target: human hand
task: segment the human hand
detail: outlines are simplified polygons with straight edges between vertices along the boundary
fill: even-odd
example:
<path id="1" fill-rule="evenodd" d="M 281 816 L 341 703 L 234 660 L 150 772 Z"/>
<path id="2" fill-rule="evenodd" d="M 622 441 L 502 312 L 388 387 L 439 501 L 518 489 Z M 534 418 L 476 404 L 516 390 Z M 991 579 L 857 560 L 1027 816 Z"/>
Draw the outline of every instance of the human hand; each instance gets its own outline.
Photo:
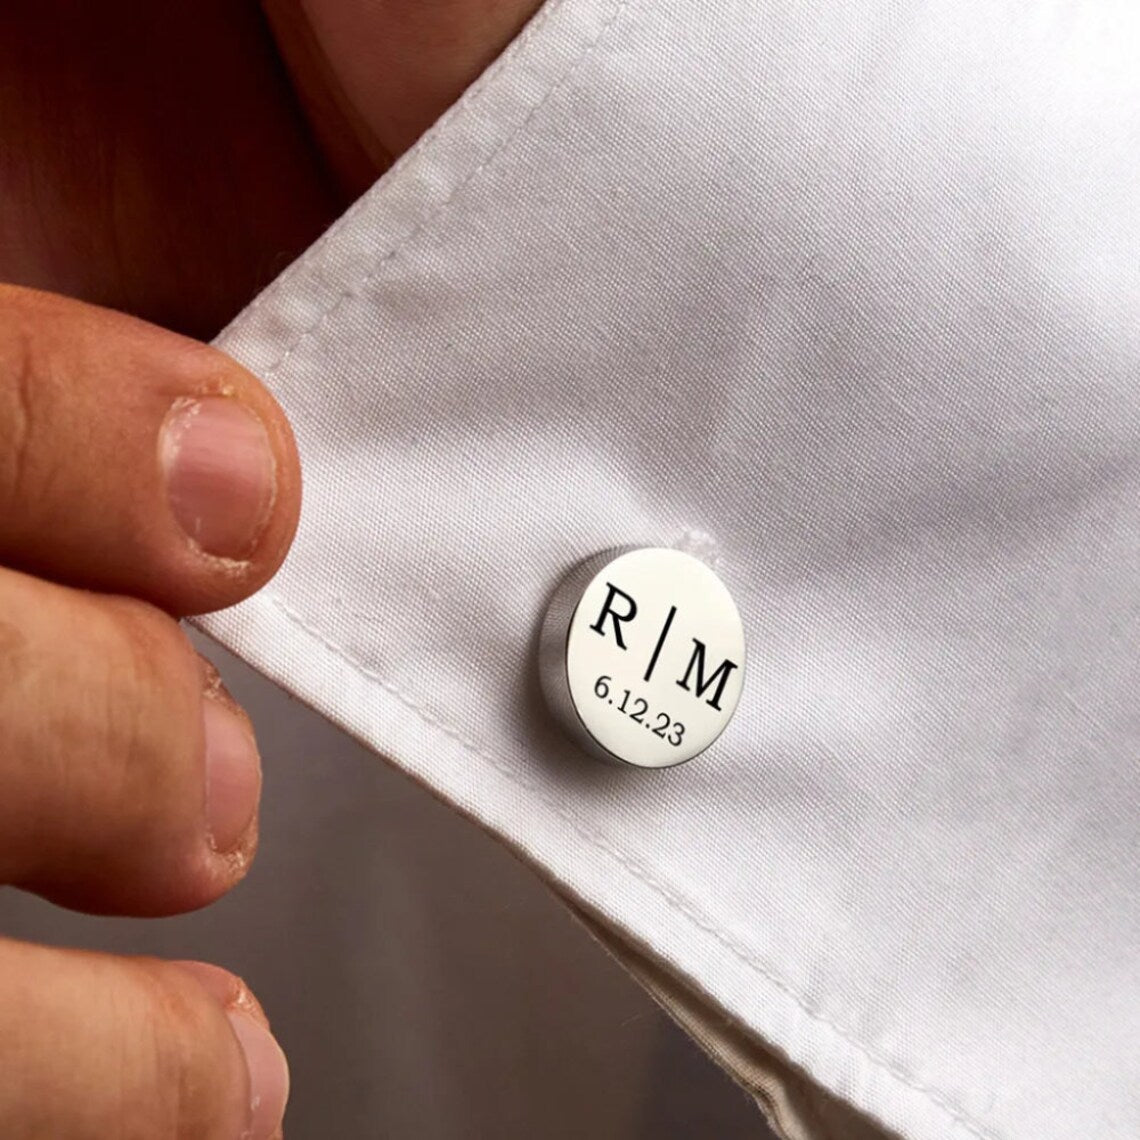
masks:
<path id="1" fill-rule="evenodd" d="M 203 345 L 121 314 L 28 289 L 0 287 L 0 879 L 71 906 L 104 913 L 165 914 L 204 905 L 239 881 L 254 854 L 260 774 L 250 726 L 179 631 L 174 617 L 232 604 L 262 585 L 284 556 L 299 510 L 299 468 L 284 415 L 252 376 Z M 431 122 L 512 36 L 538 0 L 318 0 L 267 4 L 297 90 L 286 81 L 268 28 L 248 8 L 219 0 L 182 8 L 39 0 L 6 6 L 0 24 L 0 277 L 118 308 L 200 336 L 212 333 Z M 287 1089 L 287 1071 L 257 1003 L 238 979 L 216 967 L 53 950 L 0 940 L 0 1068 L 0 1134 L 15 1137 L 268 1137 L 277 1132 Z"/>
<path id="2" fill-rule="evenodd" d="M 258 588 L 276 570 L 293 536 L 300 504 L 300 469 L 288 424 L 279 407 L 253 377 L 217 351 L 129 317 L 48 294 L 3 285 L 0 289 L 0 879 L 74 908 L 102 913 L 160 915 L 201 907 L 242 878 L 256 847 L 260 768 L 251 726 L 181 631 L 174 616 L 233 604 Z M 284 1061 L 255 1002 L 236 979 L 217 968 L 63 951 L 0 940 L 0 1133 L 7 1137 L 189 1137 L 268 1140 L 280 1123 L 288 1088 Z"/>

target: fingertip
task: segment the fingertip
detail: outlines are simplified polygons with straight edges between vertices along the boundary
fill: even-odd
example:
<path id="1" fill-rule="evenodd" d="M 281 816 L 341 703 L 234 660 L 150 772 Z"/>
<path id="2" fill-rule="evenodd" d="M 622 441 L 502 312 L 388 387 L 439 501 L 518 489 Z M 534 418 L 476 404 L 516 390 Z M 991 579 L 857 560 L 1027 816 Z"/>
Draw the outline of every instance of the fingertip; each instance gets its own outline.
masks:
<path id="1" fill-rule="evenodd" d="M 192 353 L 197 379 L 172 400 L 159 430 L 158 455 L 168 514 L 181 547 L 181 561 L 189 572 L 190 587 L 178 613 L 201 613 L 240 601 L 264 585 L 279 569 L 296 533 L 301 507 L 301 466 L 293 431 L 284 410 L 258 379 L 239 364 L 210 346 L 195 346 L 203 351 Z"/>
<path id="2" fill-rule="evenodd" d="M 282 1123 L 290 1086 L 290 1078 L 287 1058 L 270 1029 L 269 1022 L 260 1004 L 241 978 L 218 966 L 195 960 L 181 960 L 170 963 L 191 975 L 224 1011 L 244 1056 L 249 1076 L 249 1127 L 246 1134 L 249 1140 L 273 1140 L 281 1135 Z"/>
<path id="3" fill-rule="evenodd" d="M 217 1002 L 225 1010 L 238 1009 L 268 1029 L 270 1024 L 263 1007 L 241 977 L 222 967 L 197 960 L 173 960 L 171 964 L 191 974 L 196 980 Z"/>
<path id="4" fill-rule="evenodd" d="M 139 1136 L 266 1140 L 280 1124 L 288 1084 L 284 1058 L 265 1027 L 228 993 L 237 980 L 200 962 L 173 969 L 171 963 L 148 957 L 124 957 L 35 946 L 0 939 L 0 1001 L 17 1032 L 0 1035 L 0 1068 L 7 1082 L 0 1104 L 0 1131 L 4 1136 L 73 1137 Z M 242 1031 L 233 1022 L 242 1017 Z"/>
<path id="5" fill-rule="evenodd" d="M 69 586 L 141 598 L 176 616 L 208 612 L 241 601 L 265 584 L 282 564 L 296 531 L 301 507 L 301 472 L 295 439 L 285 412 L 257 376 L 218 349 L 116 312 L 29 290 L 0 288 L 0 447 L 8 461 L 0 466 L 0 563 Z"/>

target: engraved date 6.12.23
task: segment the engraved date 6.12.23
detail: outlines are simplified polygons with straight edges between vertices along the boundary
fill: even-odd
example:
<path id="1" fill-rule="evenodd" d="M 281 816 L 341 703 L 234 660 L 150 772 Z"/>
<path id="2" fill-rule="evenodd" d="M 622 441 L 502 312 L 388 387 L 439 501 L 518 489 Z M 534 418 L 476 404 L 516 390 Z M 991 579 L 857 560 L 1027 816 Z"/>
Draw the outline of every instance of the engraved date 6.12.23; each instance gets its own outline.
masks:
<path id="1" fill-rule="evenodd" d="M 617 689 L 612 688 L 612 677 L 604 675 L 597 677 L 594 687 L 594 696 L 613 707 L 616 712 L 627 716 L 635 722 L 642 724 L 651 732 L 674 746 L 681 746 L 684 737 L 685 725 L 664 712 L 652 712 L 647 701 L 643 698 L 634 696 L 629 689 L 621 689 L 619 698 Z"/>

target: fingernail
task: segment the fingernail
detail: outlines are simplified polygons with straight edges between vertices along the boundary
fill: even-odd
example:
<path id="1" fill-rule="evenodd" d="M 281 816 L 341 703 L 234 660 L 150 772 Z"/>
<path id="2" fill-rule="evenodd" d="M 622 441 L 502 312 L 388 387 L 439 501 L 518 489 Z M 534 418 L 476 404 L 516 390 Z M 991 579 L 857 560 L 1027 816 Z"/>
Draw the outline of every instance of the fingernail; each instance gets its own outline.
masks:
<path id="1" fill-rule="evenodd" d="M 203 552 L 232 559 L 249 557 L 269 518 L 276 491 L 276 465 L 267 432 L 261 420 L 239 401 L 225 397 L 206 397 L 176 402 L 162 428 L 160 452 L 172 513 L 185 532 Z"/>
<path id="2" fill-rule="evenodd" d="M 195 960 L 172 960 L 171 964 L 193 975 L 200 985 L 207 990 L 224 1010 L 241 1012 L 269 1030 L 269 1021 L 260 1003 L 241 978 L 229 971 L 213 964 Z"/>
<path id="3" fill-rule="evenodd" d="M 252 733 L 245 719 L 225 704 L 206 695 L 202 701 L 206 750 L 206 811 L 210 842 L 216 852 L 225 853 L 236 848 L 253 821 L 260 793 L 261 777 L 259 757 Z"/>
<path id="4" fill-rule="evenodd" d="M 284 1053 L 268 1030 L 240 1010 L 236 1009 L 226 1012 L 245 1055 L 250 1081 L 250 1122 L 248 1130 L 242 1140 L 271 1140 L 280 1130 L 288 1097 L 290 1080 L 287 1062 Z"/>

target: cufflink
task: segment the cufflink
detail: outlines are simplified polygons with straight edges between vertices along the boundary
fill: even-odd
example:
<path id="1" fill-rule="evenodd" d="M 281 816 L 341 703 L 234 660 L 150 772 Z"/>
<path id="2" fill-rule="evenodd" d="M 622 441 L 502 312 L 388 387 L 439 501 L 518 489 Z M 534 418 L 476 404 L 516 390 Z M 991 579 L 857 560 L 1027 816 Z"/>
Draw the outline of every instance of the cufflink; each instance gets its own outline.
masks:
<path id="1" fill-rule="evenodd" d="M 743 626 L 733 598 L 712 568 L 691 554 L 673 548 L 624 548 L 600 552 L 576 566 L 558 586 L 543 622 L 539 651 L 540 678 L 547 705 L 567 736 L 587 753 L 608 761 L 640 768 L 667 768 L 689 761 L 708 749 L 726 728 L 736 709 L 743 686 L 745 647 Z"/>

